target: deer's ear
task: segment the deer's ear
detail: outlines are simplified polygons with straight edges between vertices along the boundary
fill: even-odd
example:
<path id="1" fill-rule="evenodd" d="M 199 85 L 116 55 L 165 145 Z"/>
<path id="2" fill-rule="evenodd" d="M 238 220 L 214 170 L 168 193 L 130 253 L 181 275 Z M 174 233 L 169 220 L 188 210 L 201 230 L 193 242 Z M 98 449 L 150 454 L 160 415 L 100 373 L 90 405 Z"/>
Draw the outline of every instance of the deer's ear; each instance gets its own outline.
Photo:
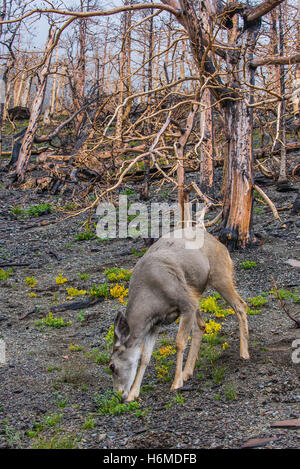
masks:
<path id="1" fill-rule="evenodd" d="M 119 342 L 120 344 L 124 344 L 128 338 L 130 333 L 129 326 L 126 318 L 122 312 L 118 312 L 117 316 L 116 316 L 114 325 L 115 343 Z"/>

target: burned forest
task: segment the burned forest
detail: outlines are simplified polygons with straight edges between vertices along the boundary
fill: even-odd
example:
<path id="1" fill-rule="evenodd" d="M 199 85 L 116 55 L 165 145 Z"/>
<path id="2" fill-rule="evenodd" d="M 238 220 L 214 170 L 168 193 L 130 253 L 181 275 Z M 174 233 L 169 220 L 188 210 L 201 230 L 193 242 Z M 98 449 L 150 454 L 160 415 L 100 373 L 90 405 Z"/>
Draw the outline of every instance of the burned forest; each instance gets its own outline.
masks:
<path id="1" fill-rule="evenodd" d="M 0 449 L 100 449 L 104 451 L 164 449 L 169 450 L 233 449 L 244 448 L 299 449 L 300 291 L 300 0 L 106 0 L 2 1 L 0 14 Z M 180 241 L 169 238 L 176 233 L 184 234 Z M 138 367 L 130 382 L 133 360 Z"/>

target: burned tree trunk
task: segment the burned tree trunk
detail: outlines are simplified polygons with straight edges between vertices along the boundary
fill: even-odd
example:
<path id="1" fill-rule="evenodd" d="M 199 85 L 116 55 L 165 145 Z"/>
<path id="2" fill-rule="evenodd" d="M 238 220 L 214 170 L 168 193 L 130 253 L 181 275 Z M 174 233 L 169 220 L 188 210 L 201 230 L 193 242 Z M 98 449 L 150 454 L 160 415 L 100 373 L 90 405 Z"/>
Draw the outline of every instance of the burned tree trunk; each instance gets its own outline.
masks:
<path id="1" fill-rule="evenodd" d="M 212 94 L 208 88 L 204 90 L 204 92 L 201 101 L 202 105 L 206 108 L 201 113 L 200 123 L 201 127 L 200 135 L 202 140 L 201 144 L 200 163 L 200 182 L 199 186 L 201 191 L 208 196 L 214 197 L 214 138 L 213 129 Z"/>
<path id="2" fill-rule="evenodd" d="M 225 118 L 227 137 L 229 146 L 226 164 L 226 176 L 224 194 L 223 220 L 219 237 L 222 242 L 232 249 L 239 248 L 244 248 L 256 242 L 253 232 L 252 222 L 253 190 L 253 108 L 249 106 L 254 102 L 252 87 L 255 83 L 254 77 L 255 71 L 251 66 L 257 34 L 260 26 L 260 21 L 247 26 L 247 32 L 244 38 L 240 35 L 240 40 L 246 43 L 240 44 L 240 53 L 230 58 L 230 65 L 235 72 L 232 75 L 231 88 L 239 87 L 245 99 L 231 100 L 227 101 L 225 108 Z M 244 54 L 241 53 L 244 48 Z"/>
<path id="3" fill-rule="evenodd" d="M 35 134 L 37 130 L 39 118 L 41 114 L 46 88 L 52 54 L 54 48 L 56 36 L 56 29 L 50 29 L 45 51 L 41 67 L 38 73 L 39 82 L 34 100 L 32 105 L 31 114 L 26 132 L 24 136 L 18 158 L 16 169 L 16 176 L 19 182 L 24 181 L 25 172 L 30 158 L 32 145 L 34 140 Z"/>
<path id="4" fill-rule="evenodd" d="M 242 100 L 235 102 L 229 102 L 225 113 L 229 143 L 229 147 L 226 164 L 226 174 L 224 194 L 223 221 L 219 239 L 230 248 L 234 248 L 250 246 L 254 240 L 252 228 L 252 209 L 253 199 L 252 195 L 253 177 L 253 164 L 252 157 L 253 153 L 252 138 L 252 112 Z"/>

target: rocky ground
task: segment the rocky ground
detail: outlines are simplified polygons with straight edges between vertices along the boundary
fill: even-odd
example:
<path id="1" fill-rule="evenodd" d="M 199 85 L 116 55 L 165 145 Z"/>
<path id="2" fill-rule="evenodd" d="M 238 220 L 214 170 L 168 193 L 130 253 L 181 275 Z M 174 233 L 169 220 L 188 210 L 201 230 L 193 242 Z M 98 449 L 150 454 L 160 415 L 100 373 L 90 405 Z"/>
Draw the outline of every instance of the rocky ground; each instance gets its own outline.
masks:
<path id="1" fill-rule="evenodd" d="M 267 205 L 256 203 L 254 213 L 255 231 L 262 237 L 260 247 L 232 253 L 238 290 L 245 300 L 264 294 L 267 301 L 258 314 L 248 316 L 250 332 L 250 362 L 239 359 L 238 321 L 234 315 L 216 319 L 222 326 L 222 342 L 210 348 L 204 342 L 194 376 L 180 392 L 171 392 L 170 387 L 174 369 L 174 363 L 163 381 L 158 378 L 154 358 L 145 375 L 141 397 L 134 407 L 119 414 L 101 412 L 101 402 L 108 401 L 112 385 L 105 358 L 99 359 L 101 353 L 106 353 L 106 338 L 117 311 L 126 307 L 116 299 L 109 298 L 91 307 L 54 312 L 53 316 L 64 319 L 66 327 L 38 327 L 37 322 L 67 300 L 66 287 L 88 290 L 95 284 L 107 282 L 104 272 L 107 267 L 133 268 L 144 246 L 143 240 L 126 239 L 100 242 L 96 239 L 78 241 L 74 238 L 82 229 L 82 224 L 87 218 L 86 214 L 54 224 L 65 215 L 57 207 L 66 206 L 70 199 L 5 188 L 5 179 L 3 174 L 0 179 L 0 264 L 11 263 L 26 265 L 13 266 L 9 278 L 0 280 L 0 336 L 6 345 L 6 362 L 0 366 L 0 448 L 45 448 L 49 447 L 112 448 L 240 448 L 249 440 L 259 438 L 258 446 L 270 448 L 300 448 L 300 429 L 273 426 L 276 421 L 299 419 L 299 364 L 292 362 L 293 341 L 300 338 L 300 329 L 296 329 L 275 294 L 269 293 L 273 288 L 272 275 L 282 293 L 285 309 L 294 315 L 299 309 L 299 297 L 295 291 L 299 288 L 299 269 L 288 264 L 288 259 L 300 259 L 300 218 L 290 214 L 290 210 L 280 211 L 282 222 L 275 221 Z M 295 192 L 280 193 L 271 185 L 263 188 L 277 207 L 289 207 L 294 199 Z M 19 206 L 23 209 L 50 201 L 56 207 L 55 212 L 35 217 L 12 208 Z M 156 349 L 167 344 L 174 345 L 177 325 L 173 324 L 161 330 Z M 155 196 L 158 201 L 169 201 L 172 197 L 164 188 Z M 244 261 L 256 262 L 256 266 L 249 269 L 241 267 Z M 62 284 L 55 283 L 59 273 L 69 281 Z M 26 284 L 26 278 L 33 278 L 38 282 L 33 286 Z M 206 320 L 214 317 L 204 312 Z"/>

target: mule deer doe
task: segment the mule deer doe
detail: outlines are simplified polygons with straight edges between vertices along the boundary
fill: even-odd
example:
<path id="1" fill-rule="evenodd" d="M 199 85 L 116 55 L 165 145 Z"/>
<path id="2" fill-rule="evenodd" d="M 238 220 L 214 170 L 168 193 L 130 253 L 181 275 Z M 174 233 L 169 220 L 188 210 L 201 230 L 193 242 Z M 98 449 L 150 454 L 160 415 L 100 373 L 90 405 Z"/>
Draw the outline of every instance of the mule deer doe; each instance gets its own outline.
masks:
<path id="1" fill-rule="evenodd" d="M 171 389 L 175 390 L 183 386 L 183 382 L 189 379 L 193 374 L 205 325 L 198 310 L 199 298 L 208 285 L 217 290 L 236 312 L 239 321 L 240 339 L 240 356 L 245 359 L 249 359 L 248 346 L 248 326 L 246 314 L 246 305 L 235 290 L 232 271 L 232 262 L 226 247 L 204 230 L 185 228 L 181 233 L 181 237 L 163 237 L 153 244 L 135 266 L 129 285 L 129 295 L 126 313 L 119 313 L 115 319 L 114 342 L 110 363 L 110 368 L 112 372 L 114 389 L 121 393 L 123 400 L 132 401 L 138 397 L 143 376 L 151 357 L 159 326 L 172 323 L 180 316 L 180 322 L 176 340 L 177 360 L 175 376 Z M 191 345 L 185 366 L 182 373 L 183 353 L 192 329 L 193 329 Z M 191 238 L 191 232 L 186 230 L 191 230 L 195 240 L 191 246 L 187 244 Z"/>

